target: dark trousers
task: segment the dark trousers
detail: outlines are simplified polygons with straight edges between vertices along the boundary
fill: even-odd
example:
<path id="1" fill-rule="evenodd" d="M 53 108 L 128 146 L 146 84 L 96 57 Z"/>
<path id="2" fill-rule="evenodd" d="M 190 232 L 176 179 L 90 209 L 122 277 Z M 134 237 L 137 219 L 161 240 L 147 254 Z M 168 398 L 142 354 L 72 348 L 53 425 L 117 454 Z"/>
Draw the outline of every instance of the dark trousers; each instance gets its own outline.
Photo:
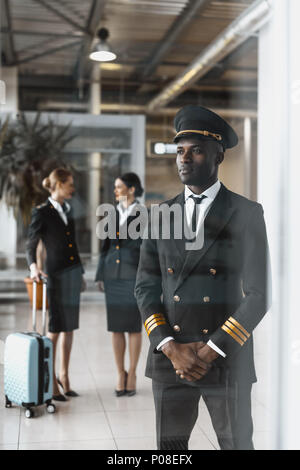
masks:
<path id="1" fill-rule="evenodd" d="M 251 412 L 251 384 L 241 385 L 235 383 L 227 387 L 199 387 L 183 384 L 166 384 L 152 380 L 153 391 L 156 413 L 157 446 L 159 450 L 187 450 L 190 436 L 198 417 L 198 411 L 199 401 L 202 396 L 209 412 L 214 429 L 216 433 L 221 450 L 254 450 L 252 439 L 253 427 Z"/>

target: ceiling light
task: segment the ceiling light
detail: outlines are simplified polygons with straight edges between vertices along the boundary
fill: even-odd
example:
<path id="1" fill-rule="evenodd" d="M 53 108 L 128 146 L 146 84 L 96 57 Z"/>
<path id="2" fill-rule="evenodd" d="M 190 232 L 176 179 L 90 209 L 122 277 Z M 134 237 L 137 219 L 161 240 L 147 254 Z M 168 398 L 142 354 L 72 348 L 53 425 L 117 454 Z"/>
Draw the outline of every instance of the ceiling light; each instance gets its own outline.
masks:
<path id="1" fill-rule="evenodd" d="M 116 54 L 112 51 L 110 46 L 109 45 L 106 41 L 109 35 L 109 31 L 105 28 L 101 28 L 98 32 L 98 37 L 99 39 L 93 48 L 92 52 L 90 53 L 89 58 L 92 60 L 102 62 L 109 62 L 114 60 L 117 58 Z"/>

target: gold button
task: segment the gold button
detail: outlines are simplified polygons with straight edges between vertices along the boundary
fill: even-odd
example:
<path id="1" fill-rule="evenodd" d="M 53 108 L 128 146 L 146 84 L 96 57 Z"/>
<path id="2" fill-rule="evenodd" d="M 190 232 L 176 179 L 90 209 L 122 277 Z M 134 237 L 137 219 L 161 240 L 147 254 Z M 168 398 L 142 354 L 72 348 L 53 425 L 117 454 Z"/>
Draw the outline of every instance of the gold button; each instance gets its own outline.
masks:
<path id="1" fill-rule="evenodd" d="M 211 273 L 209 274 L 215 275 L 217 271 L 215 270 L 217 269 L 211 268 L 209 272 Z"/>
<path id="2" fill-rule="evenodd" d="M 71 255 L 70 260 L 73 261 L 74 259 L 73 255 L 72 257 Z"/>
<path id="3" fill-rule="evenodd" d="M 116 247 L 116 250 L 120 250 L 120 246 L 118 244 Z"/>
<path id="4" fill-rule="evenodd" d="M 118 258 L 116 261 L 117 264 L 120 264 L 120 260 Z"/>
<path id="5" fill-rule="evenodd" d="M 208 329 L 203 329 L 203 333 L 206 334 L 208 333 Z"/>
<path id="6" fill-rule="evenodd" d="M 66 235 L 69 236 L 70 234 L 70 232 L 67 232 Z"/>
<path id="7" fill-rule="evenodd" d="M 119 232 L 118 231 L 116 235 L 119 236 Z"/>
<path id="8" fill-rule="evenodd" d="M 175 325 L 173 328 L 175 332 L 180 332 L 181 330 L 180 326 L 179 325 Z"/>
<path id="9" fill-rule="evenodd" d="M 210 297 L 209 296 L 205 296 L 203 299 L 204 302 L 206 303 L 210 302 Z"/>
<path id="10" fill-rule="evenodd" d="M 71 248 L 74 246 L 71 244 L 68 245 L 70 249 Z"/>
<path id="11" fill-rule="evenodd" d="M 173 298 L 175 302 L 180 302 L 181 299 L 180 298 L 178 295 L 175 295 Z"/>
<path id="12" fill-rule="evenodd" d="M 171 268 L 168 268 L 168 272 L 169 274 L 173 274 L 174 272 L 175 271 Z"/>

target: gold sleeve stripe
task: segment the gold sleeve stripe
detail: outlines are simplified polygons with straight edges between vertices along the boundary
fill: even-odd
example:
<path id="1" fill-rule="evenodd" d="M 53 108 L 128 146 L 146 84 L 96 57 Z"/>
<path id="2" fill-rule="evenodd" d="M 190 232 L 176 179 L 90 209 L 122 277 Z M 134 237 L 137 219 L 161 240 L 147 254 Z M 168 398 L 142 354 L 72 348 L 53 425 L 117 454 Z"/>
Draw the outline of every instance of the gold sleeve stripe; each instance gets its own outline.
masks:
<path id="1" fill-rule="evenodd" d="M 159 314 L 161 313 L 157 314 L 154 314 L 149 317 L 145 322 L 144 324 L 146 328 L 147 326 L 152 320 L 157 319 L 164 319 L 164 318 L 163 314 Z"/>
<path id="2" fill-rule="evenodd" d="M 154 319 L 145 326 L 147 330 L 154 324 L 155 324 L 159 321 L 165 321 L 163 317 L 155 319 Z"/>
<path id="3" fill-rule="evenodd" d="M 224 331 L 230 335 L 236 341 L 242 346 L 244 345 L 244 342 L 231 330 L 224 325 L 223 324 L 221 328 L 224 330 L 222 331 Z"/>
<path id="4" fill-rule="evenodd" d="M 157 327 L 161 325 L 163 325 L 167 323 L 164 321 L 158 321 L 158 322 L 154 324 L 148 329 L 147 330 L 147 331 L 148 337 L 152 331 Z"/>
<path id="5" fill-rule="evenodd" d="M 232 317 L 231 318 L 230 316 L 229 321 L 232 323 L 236 326 L 237 326 L 249 339 L 250 335 L 246 329 L 241 325 L 240 324 L 237 320 Z"/>
<path id="6" fill-rule="evenodd" d="M 233 324 L 228 321 L 227 322 L 226 320 L 225 325 L 228 327 L 238 335 L 244 342 L 247 341 L 247 337 L 236 328 Z"/>

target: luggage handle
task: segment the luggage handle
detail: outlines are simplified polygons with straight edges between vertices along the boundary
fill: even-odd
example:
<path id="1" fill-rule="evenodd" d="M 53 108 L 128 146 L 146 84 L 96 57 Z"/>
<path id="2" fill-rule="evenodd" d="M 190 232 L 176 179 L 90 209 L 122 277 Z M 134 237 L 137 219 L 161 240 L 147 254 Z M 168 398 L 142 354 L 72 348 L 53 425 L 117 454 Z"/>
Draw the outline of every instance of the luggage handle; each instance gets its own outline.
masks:
<path id="1" fill-rule="evenodd" d="M 41 275 L 41 279 L 43 283 L 43 287 L 42 308 L 42 324 L 43 331 L 42 333 L 44 337 L 46 334 L 46 316 L 47 308 L 46 304 L 47 292 L 47 278 Z M 37 281 L 33 280 L 33 300 L 32 313 L 33 331 L 35 332 L 37 331 L 36 326 L 36 319 L 37 307 L 36 309 L 37 301 Z"/>

